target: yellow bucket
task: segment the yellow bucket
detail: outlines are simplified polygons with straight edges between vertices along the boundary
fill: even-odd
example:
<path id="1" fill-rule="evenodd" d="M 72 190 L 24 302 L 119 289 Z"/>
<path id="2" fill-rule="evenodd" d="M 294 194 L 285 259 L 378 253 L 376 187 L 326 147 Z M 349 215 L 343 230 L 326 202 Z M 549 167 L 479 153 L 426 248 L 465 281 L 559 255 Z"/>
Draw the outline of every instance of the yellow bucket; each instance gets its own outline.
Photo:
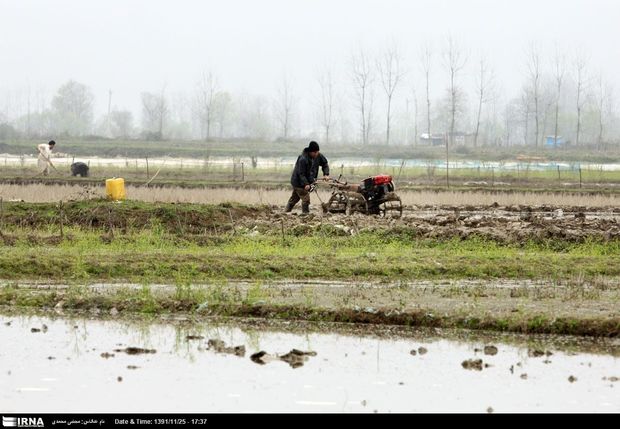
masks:
<path id="1" fill-rule="evenodd" d="M 106 192 L 108 199 L 116 201 L 125 199 L 126 195 L 124 184 L 124 178 L 113 178 L 111 179 L 106 179 Z"/>

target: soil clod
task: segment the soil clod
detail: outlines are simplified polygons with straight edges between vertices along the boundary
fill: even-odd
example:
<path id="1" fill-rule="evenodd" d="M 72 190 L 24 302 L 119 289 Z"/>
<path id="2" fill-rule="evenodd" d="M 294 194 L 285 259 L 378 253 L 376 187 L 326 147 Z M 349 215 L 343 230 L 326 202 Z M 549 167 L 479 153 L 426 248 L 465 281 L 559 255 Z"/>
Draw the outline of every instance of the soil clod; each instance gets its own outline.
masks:
<path id="1" fill-rule="evenodd" d="M 231 354 L 240 357 L 244 357 L 246 352 L 245 346 L 243 345 L 235 346 L 231 347 L 227 347 L 225 342 L 221 340 L 217 339 L 209 339 L 208 342 L 208 349 L 216 352 L 217 353 Z"/>
<path id="2" fill-rule="evenodd" d="M 472 370 L 481 371 L 483 368 L 483 363 L 482 359 L 469 359 L 462 362 L 462 367 L 467 370 Z"/>
<path id="3" fill-rule="evenodd" d="M 484 347 L 484 354 L 487 355 L 493 356 L 497 354 L 498 353 L 498 349 L 496 346 L 490 345 L 488 345 Z"/>
<path id="4" fill-rule="evenodd" d="M 128 347 L 124 349 L 115 349 L 114 351 L 119 353 L 123 352 L 129 354 L 129 355 L 148 354 L 152 354 L 156 353 L 156 349 L 150 349 L 135 347 Z"/>

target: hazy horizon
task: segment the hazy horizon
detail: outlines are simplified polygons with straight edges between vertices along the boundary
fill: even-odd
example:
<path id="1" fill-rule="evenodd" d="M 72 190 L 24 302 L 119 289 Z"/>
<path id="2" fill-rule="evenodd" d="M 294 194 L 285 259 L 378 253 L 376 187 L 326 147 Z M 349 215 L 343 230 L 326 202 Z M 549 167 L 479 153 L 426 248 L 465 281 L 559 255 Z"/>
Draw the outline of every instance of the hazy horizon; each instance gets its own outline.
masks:
<path id="1" fill-rule="evenodd" d="M 504 2 L 486 0 L 452 1 L 448 0 L 430 1 L 382 0 L 298 1 L 266 0 L 261 2 L 234 0 L 224 2 L 144 0 L 70 1 L 0 0 L 0 107 L 9 93 L 41 90 L 48 102 L 61 84 L 72 79 L 89 86 L 95 97 L 95 120 L 107 112 L 108 90 L 112 91 L 112 106 L 133 111 L 138 123 L 140 115 L 140 92 L 158 92 L 165 86 L 167 94 L 185 93 L 189 97 L 202 71 L 212 70 L 217 75 L 220 89 L 236 94 L 255 94 L 269 98 L 275 95 L 284 75 L 289 76 L 295 96 L 300 100 L 300 121 L 309 121 L 317 91 L 317 74 L 329 66 L 335 72 L 339 98 L 350 104 L 351 83 L 348 74 L 350 55 L 360 45 L 373 55 L 393 43 L 399 47 L 407 74 L 395 97 L 395 112 L 404 111 L 406 100 L 415 87 L 419 93 L 424 85 L 418 56 L 422 45 L 429 44 L 434 54 L 431 94 L 436 98 L 443 96 L 448 80 L 440 60 L 447 36 L 451 36 L 460 44 L 468 60 L 460 81 L 465 92 L 473 92 L 476 64 L 481 55 L 488 58 L 504 101 L 517 96 L 524 82 L 526 49 L 532 42 L 541 48 L 544 70 L 550 70 L 552 52 L 558 47 L 570 60 L 579 51 L 587 58 L 591 76 L 602 73 L 615 87 L 620 83 L 614 72 L 620 68 L 620 51 L 616 19 L 620 14 L 620 4 L 611 0 L 563 0 Z M 380 88 L 377 92 L 378 104 L 382 96 Z"/>

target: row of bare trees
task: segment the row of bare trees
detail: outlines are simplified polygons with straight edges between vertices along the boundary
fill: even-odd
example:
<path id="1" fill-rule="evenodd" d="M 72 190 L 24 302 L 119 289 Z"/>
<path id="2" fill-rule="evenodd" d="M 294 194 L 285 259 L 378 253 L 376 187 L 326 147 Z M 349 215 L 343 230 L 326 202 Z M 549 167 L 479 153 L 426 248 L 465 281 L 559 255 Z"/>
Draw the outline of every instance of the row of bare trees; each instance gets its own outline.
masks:
<path id="1" fill-rule="evenodd" d="M 272 96 L 229 92 L 214 71 L 206 70 L 198 75 L 192 88 L 183 92 L 170 90 L 164 83 L 159 90 L 141 93 L 140 127 L 135 127 L 133 111 L 113 107 L 112 91 L 109 92 L 107 113 L 95 121 L 93 112 L 94 96 L 86 85 L 73 81 L 63 84 L 45 104 L 39 95 L 33 99 L 29 90 L 25 99 L 5 97 L 4 109 L 0 93 L 0 131 L 10 127 L 26 136 L 56 133 L 79 136 L 89 134 L 126 138 L 141 135 L 145 138 L 203 139 L 207 141 L 217 138 L 277 139 L 314 138 L 326 142 L 358 142 L 364 145 L 380 143 L 430 144 L 437 141 L 445 142 L 447 159 L 452 147 L 459 144 L 542 145 L 551 138 L 554 142 L 569 139 L 576 145 L 607 142 L 618 138 L 619 132 L 613 86 L 591 67 L 588 56 L 580 53 L 569 55 L 557 47 L 552 54 L 545 53 L 535 44 L 528 46 L 522 58 L 522 86 L 515 85 L 518 95 L 507 98 L 489 59 L 483 55 L 473 56 L 449 36 L 438 50 L 424 43 L 409 61 L 394 41 L 376 53 L 359 45 L 348 58 L 345 69 L 339 71 L 332 65 L 317 68 L 311 89 L 302 87 L 294 76 L 284 72 Z"/>
<path id="2" fill-rule="evenodd" d="M 564 131 L 574 136 L 574 144 L 579 147 L 583 141 L 584 112 L 596 117 L 596 140 L 587 142 L 601 144 L 606 138 L 606 124 L 612 124 L 615 114 L 615 105 L 612 86 L 603 78 L 601 72 L 597 75 L 591 72 L 589 66 L 589 60 L 586 54 L 578 52 L 571 59 L 556 46 L 555 52 L 552 58 L 546 82 L 543 70 L 543 60 L 540 48 L 533 43 L 527 50 L 527 81 L 522 90 L 521 101 L 523 114 L 524 130 L 523 139 L 526 144 L 532 143 L 537 146 L 542 143 L 548 130 L 550 109 L 553 109 L 553 134 L 546 137 L 551 137 L 553 142 L 558 142 L 560 138 L 561 117 L 563 108 L 567 110 L 566 114 L 574 118 L 574 133 L 564 127 Z M 574 87 L 574 102 L 573 107 L 564 106 L 562 101 L 566 91 L 567 78 L 572 79 Z M 534 132 L 532 137 L 529 128 L 530 121 L 534 121 Z M 591 112 L 586 112 L 589 105 Z"/>

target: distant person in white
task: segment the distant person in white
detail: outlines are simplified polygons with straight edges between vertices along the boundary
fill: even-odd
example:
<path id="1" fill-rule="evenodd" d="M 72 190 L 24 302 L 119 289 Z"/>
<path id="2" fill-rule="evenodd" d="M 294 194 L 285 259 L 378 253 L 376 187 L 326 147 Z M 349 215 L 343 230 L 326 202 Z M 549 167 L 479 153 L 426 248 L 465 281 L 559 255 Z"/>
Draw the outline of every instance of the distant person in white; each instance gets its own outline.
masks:
<path id="1" fill-rule="evenodd" d="M 37 146 L 39 152 L 38 161 L 38 168 L 40 172 L 44 175 L 48 175 L 49 171 L 49 167 L 53 165 L 50 158 L 56 143 L 53 139 L 46 144 L 44 143 Z"/>

